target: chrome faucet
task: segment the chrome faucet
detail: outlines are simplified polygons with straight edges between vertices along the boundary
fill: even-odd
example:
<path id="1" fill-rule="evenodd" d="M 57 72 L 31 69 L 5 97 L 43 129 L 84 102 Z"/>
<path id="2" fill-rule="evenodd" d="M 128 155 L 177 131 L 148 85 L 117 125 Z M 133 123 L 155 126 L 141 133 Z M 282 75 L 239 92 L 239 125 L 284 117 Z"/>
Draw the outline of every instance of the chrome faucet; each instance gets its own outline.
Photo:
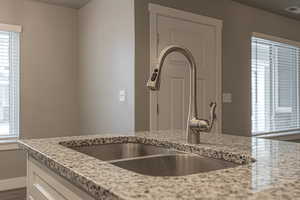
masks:
<path id="1" fill-rule="evenodd" d="M 176 45 L 172 45 L 167 47 L 162 51 L 160 55 L 158 64 L 147 83 L 147 87 L 151 90 L 156 91 L 160 89 L 160 81 L 162 69 L 165 60 L 167 56 L 173 52 L 178 52 L 184 55 L 189 62 L 190 68 L 190 85 L 189 108 L 189 112 L 187 122 L 186 132 L 187 142 L 194 144 L 200 144 L 200 132 L 211 132 L 216 116 L 215 111 L 216 107 L 216 103 L 210 103 L 210 119 L 208 120 L 198 118 L 197 106 L 196 83 L 196 75 L 197 77 L 196 68 L 196 63 L 194 58 L 191 52 L 186 48 Z"/>

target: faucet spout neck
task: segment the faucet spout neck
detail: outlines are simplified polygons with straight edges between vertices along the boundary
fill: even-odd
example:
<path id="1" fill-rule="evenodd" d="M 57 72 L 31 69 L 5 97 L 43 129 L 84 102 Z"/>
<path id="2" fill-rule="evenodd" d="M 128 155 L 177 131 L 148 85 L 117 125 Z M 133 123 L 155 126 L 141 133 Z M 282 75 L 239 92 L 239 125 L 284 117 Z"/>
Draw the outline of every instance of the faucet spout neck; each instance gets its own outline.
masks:
<path id="1" fill-rule="evenodd" d="M 196 118 L 198 117 L 196 98 L 196 90 L 197 92 L 196 83 L 196 63 L 194 58 L 191 52 L 187 48 L 176 45 L 171 45 L 162 50 L 159 57 L 157 66 L 154 70 L 147 84 L 147 87 L 151 90 L 155 91 L 159 90 L 160 86 L 160 82 L 162 70 L 164 66 L 164 63 L 166 59 L 171 53 L 175 52 L 180 53 L 185 56 L 189 63 L 190 73 L 190 88 L 189 109 L 189 119 Z"/>
<path id="2" fill-rule="evenodd" d="M 216 104 L 211 105 L 211 115 L 210 120 L 202 120 L 198 119 L 197 102 L 197 87 L 196 79 L 197 81 L 196 63 L 194 57 L 191 52 L 187 48 L 176 45 L 172 45 L 165 48 L 161 53 L 159 58 L 158 63 L 151 76 L 147 83 L 147 87 L 151 90 L 155 91 L 159 90 L 160 86 L 160 82 L 162 70 L 163 66 L 164 68 L 164 63 L 168 55 L 174 52 L 181 53 L 187 59 L 189 63 L 190 73 L 190 85 L 189 108 L 189 112 L 188 116 L 186 133 L 187 135 L 187 141 L 190 143 L 198 143 L 197 134 L 200 131 L 204 131 L 209 132 L 212 128 L 214 122 L 215 116 L 215 110 Z"/>

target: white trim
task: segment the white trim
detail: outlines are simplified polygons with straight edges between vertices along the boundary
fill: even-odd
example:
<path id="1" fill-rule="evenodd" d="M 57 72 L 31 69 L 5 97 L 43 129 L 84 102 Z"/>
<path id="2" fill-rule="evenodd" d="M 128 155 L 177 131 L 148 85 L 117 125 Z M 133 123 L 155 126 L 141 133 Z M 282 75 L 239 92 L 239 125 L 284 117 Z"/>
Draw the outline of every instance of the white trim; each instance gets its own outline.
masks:
<path id="1" fill-rule="evenodd" d="M 199 15 L 184 11 L 171 8 L 162 6 L 155 4 L 151 4 L 150 2 L 149 6 L 149 10 L 151 14 L 156 14 L 154 15 L 160 14 L 166 16 L 173 17 L 189 21 L 200 22 L 203 24 L 211 25 L 214 26 L 222 28 L 223 24 L 223 21 L 221 20 L 205 16 Z"/>
<path id="2" fill-rule="evenodd" d="M 153 6 L 153 4 L 151 4 L 149 5 L 150 13 L 150 73 L 148 74 L 151 74 L 155 67 L 157 63 L 158 54 L 157 45 L 157 25 L 156 27 L 157 21 L 157 14 L 151 11 L 150 6 L 154 7 Z M 157 104 L 157 91 L 151 91 L 150 94 L 150 130 L 157 130 L 158 128 L 158 119 L 156 115 L 157 115 L 155 107 Z"/>
<path id="3" fill-rule="evenodd" d="M 16 189 L 23 188 L 27 187 L 26 186 L 26 176 L 24 177 L 20 177 L 8 179 L 2 180 L 0 180 L 0 191 L 4 191 Z"/>
<path id="4" fill-rule="evenodd" d="M 216 76 L 217 82 L 216 98 L 217 106 L 216 112 L 218 117 L 216 125 L 216 133 L 222 133 L 222 71 L 222 35 L 223 21 L 218 19 L 213 18 L 199 15 L 179 10 L 158 5 L 154 4 L 149 4 L 150 18 L 150 75 L 157 63 L 158 52 L 157 41 L 157 17 L 160 15 L 179 19 L 203 24 L 215 27 L 216 31 L 216 50 L 217 48 L 216 57 L 217 72 Z M 158 130 L 158 124 L 157 122 L 158 118 L 156 113 L 157 97 L 157 92 L 150 92 L 150 130 Z"/>
<path id="5" fill-rule="evenodd" d="M 4 24 L 0 23 L 0 29 L 1 31 L 5 31 L 18 32 L 18 33 L 22 32 L 22 26 L 18 25 Z"/>
<path id="6" fill-rule="evenodd" d="M 274 36 L 261 33 L 254 32 L 253 31 L 252 36 L 264 39 L 273 41 L 286 44 L 293 46 L 295 46 L 300 47 L 300 42 L 296 41 L 294 41 L 284 38 Z"/>
<path id="7" fill-rule="evenodd" d="M 4 138 L 0 137 L 0 144 L 3 143 L 12 143 L 17 142 L 18 138 L 19 137 L 13 136 L 11 137 L 7 136 L 6 137 L 2 137 Z"/>
<path id="8" fill-rule="evenodd" d="M 292 143 L 292 140 L 299 140 L 300 138 L 300 132 L 298 131 L 289 131 L 291 132 L 275 133 L 271 134 L 267 134 L 255 136 L 255 137 L 259 138 L 268 139 L 280 140 L 285 141 L 291 141 Z"/>
<path id="9" fill-rule="evenodd" d="M 2 145 L 1 143 L 0 147 L 0 151 L 5 151 L 18 150 L 19 148 L 18 144 L 16 143 L 12 144 L 8 144 Z"/>
<path id="10" fill-rule="evenodd" d="M 6 151 L 17 150 L 19 149 L 18 142 L 15 140 L 5 140 L 1 141 L 0 139 L 0 151 Z"/>

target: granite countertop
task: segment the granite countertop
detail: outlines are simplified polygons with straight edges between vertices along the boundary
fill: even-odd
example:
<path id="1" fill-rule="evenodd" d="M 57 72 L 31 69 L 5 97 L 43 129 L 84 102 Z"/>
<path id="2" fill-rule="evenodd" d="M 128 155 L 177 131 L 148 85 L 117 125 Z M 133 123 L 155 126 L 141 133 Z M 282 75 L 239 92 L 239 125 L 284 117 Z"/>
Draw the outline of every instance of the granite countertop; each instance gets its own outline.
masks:
<path id="1" fill-rule="evenodd" d="M 219 199 L 225 200 L 248 199 L 274 200 L 279 199 L 300 199 L 300 144 L 266 139 L 241 137 L 222 134 L 213 134 L 205 133 L 201 134 L 201 144 L 197 145 L 186 144 L 183 131 L 159 131 L 157 132 L 135 132 L 118 135 L 112 134 L 44 139 L 24 140 L 19 141 L 19 146 L 35 159 L 72 183 L 88 193 L 96 199 L 145 200 L 169 200 L 178 199 L 182 200 Z M 169 177 L 156 177 L 143 175 L 132 172 L 67 148 L 66 146 L 85 146 L 95 144 L 118 143 L 125 143 L 127 142 L 137 142 L 168 147 L 205 156 L 222 159 L 241 164 L 237 167 L 185 176 Z"/>

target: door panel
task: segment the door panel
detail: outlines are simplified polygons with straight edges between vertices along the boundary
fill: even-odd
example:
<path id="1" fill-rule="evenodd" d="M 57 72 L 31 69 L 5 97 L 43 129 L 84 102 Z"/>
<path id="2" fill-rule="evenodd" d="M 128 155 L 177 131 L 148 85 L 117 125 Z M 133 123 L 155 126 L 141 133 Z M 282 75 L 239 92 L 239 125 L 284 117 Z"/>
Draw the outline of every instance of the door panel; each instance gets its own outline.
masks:
<path id="1" fill-rule="evenodd" d="M 159 122 L 159 130 L 165 130 L 170 129 L 171 126 L 174 129 L 184 129 L 186 124 L 186 120 L 188 108 L 188 96 L 189 92 L 187 87 L 189 84 L 188 79 L 186 79 L 185 74 L 189 74 L 188 73 L 187 63 L 182 64 L 178 65 L 173 62 L 168 62 L 171 60 L 167 60 L 164 67 L 162 74 L 164 74 L 164 79 L 162 76 L 161 83 L 161 88 L 158 93 L 159 101 L 159 120 L 164 120 Z"/>
<path id="2" fill-rule="evenodd" d="M 184 101 L 185 88 L 184 79 L 182 78 L 178 78 L 174 77 L 176 78 L 171 79 L 171 111 L 170 115 L 171 121 L 170 120 L 171 126 L 175 129 L 183 129 L 184 125 L 184 116 L 183 116 L 185 112 L 184 109 L 185 99 Z"/>

